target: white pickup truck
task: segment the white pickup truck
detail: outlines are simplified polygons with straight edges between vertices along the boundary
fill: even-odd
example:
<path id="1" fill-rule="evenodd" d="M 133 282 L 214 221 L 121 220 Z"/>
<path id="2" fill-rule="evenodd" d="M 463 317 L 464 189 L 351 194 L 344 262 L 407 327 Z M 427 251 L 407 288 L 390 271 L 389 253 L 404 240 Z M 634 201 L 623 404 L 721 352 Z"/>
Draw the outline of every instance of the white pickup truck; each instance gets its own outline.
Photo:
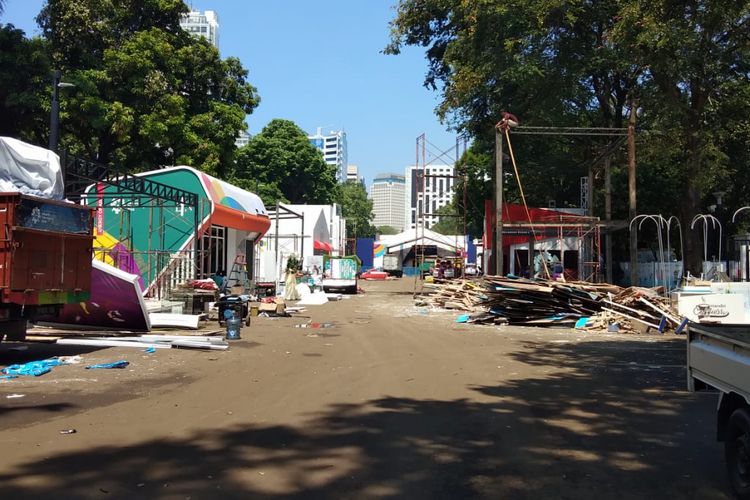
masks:
<path id="1" fill-rule="evenodd" d="M 750 500 L 750 324 L 712 324 L 691 322 L 688 327 L 688 347 L 687 351 L 688 387 L 691 392 L 710 387 L 720 390 L 717 424 L 717 439 L 724 442 L 726 467 L 732 487 L 739 498 L 745 500 Z"/>

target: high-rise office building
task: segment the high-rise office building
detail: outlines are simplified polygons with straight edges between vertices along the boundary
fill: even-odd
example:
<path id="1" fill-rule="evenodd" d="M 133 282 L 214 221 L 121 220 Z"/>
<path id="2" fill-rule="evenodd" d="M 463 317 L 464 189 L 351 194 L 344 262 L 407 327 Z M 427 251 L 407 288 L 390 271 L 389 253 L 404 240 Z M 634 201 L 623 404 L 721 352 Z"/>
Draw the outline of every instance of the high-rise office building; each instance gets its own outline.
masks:
<path id="1" fill-rule="evenodd" d="M 354 181 L 359 181 L 358 166 L 356 165 L 347 165 L 346 174 L 346 180 L 347 182 Z"/>
<path id="2" fill-rule="evenodd" d="M 208 10 L 203 13 L 195 10 L 183 15 L 180 21 L 180 26 L 186 31 L 195 36 L 200 36 L 206 38 L 215 47 L 219 50 L 219 25 L 218 14 L 214 11 Z"/>
<path id="3" fill-rule="evenodd" d="M 405 212 L 407 220 L 406 227 L 416 228 L 419 221 L 420 214 L 424 213 L 425 228 L 430 228 L 440 220 L 439 216 L 435 215 L 438 209 L 450 203 L 453 198 L 454 176 L 454 167 L 449 165 L 440 165 L 436 164 L 423 167 L 410 166 L 406 168 L 406 193 Z M 420 189 L 420 183 L 423 179 L 425 188 Z M 426 178 L 421 179 L 423 169 Z"/>
<path id="4" fill-rule="evenodd" d="M 336 177 L 340 183 L 346 181 L 348 160 L 346 133 L 342 130 L 336 131 L 332 131 L 328 134 L 323 134 L 320 126 L 314 135 L 308 136 L 310 142 L 322 152 L 326 163 L 330 165 L 335 165 L 337 169 Z"/>
<path id="5" fill-rule="evenodd" d="M 385 226 L 390 226 L 400 231 L 404 229 L 405 225 L 405 197 L 406 181 L 403 175 L 391 173 L 379 174 L 373 179 L 370 189 L 370 198 L 373 203 L 373 210 L 374 218 L 373 223 L 376 227 Z"/>

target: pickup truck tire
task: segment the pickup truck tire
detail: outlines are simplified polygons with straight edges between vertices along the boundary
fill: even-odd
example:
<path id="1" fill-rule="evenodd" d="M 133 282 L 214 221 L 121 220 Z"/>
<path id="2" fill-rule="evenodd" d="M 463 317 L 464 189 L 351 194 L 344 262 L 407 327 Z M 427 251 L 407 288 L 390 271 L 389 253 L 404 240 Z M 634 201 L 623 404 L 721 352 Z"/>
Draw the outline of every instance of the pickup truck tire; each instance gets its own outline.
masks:
<path id="1" fill-rule="evenodd" d="M 729 420 L 725 440 L 725 459 L 729 478 L 731 485 L 740 500 L 750 500 L 750 410 L 746 408 L 741 408 L 734 411 Z"/>

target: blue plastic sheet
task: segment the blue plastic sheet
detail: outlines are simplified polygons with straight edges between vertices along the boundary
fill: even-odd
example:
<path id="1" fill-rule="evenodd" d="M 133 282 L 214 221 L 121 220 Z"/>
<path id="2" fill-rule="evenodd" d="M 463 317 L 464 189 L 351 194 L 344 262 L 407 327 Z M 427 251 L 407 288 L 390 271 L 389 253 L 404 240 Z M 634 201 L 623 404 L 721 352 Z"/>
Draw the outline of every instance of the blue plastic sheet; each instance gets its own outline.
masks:
<path id="1" fill-rule="evenodd" d="M 14 379 L 19 377 L 16 375 L 2 375 L 1 377 L 0 375 L 0 379 Z"/>
<path id="2" fill-rule="evenodd" d="M 38 361 L 34 361 L 23 364 L 14 364 L 2 369 L 2 373 L 8 375 L 39 376 L 44 374 L 50 372 L 52 368 L 61 364 L 63 364 L 56 358 L 49 358 L 49 359 Z"/>
<path id="3" fill-rule="evenodd" d="M 590 318 L 586 317 L 582 317 L 576 321 L 575 326 L 576 329 L 580 329 L 585 328 Z"/>
<path id="4" fill-rule="evenodd" d="M 86 369 L 119 369 L 124 368 L 129 365 L 129 362 L 124 360 L 119 360 L 114 362 L 108 363 L 98 364 L 87 366 Z"/>
<path id="5" fill-rule="evenodd" d="M 465 314 L 460 316 L 454 321 L 457 323 L 467 323 L 470 318 L 471 317 L 467 314 Z"/>

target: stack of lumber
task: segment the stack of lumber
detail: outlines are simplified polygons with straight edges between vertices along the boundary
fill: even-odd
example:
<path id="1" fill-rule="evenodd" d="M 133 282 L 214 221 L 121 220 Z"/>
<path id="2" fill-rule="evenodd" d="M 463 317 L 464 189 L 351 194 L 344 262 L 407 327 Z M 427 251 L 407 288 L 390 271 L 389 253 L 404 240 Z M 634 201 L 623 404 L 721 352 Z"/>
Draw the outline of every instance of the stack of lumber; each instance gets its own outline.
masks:
<path id="1" fill-rule="evenodd" d="M 602 298 L 602 311 L 589 319 L 586 325 L 586 330 L 605 331 L 609 330 L 632 332 L 647 332 L 651 330 L 662 332 L 673 329 L 676 333 L 681 333 L 685 320 L 676 313 L 671 306 L 669 300 L 661 295 L 663 291 L 662 287 L 654 288 L 630 287 L 616 295 L 610 294 Z M 617 327 L 610 327 L 613 323 Z"/>
<path id="2" fill-rule="evenodd" d="M 536 326 L 574 326 L 584 317 L 585 328 L 597 331 L 645 331 L 655 329 L 662 332 L 670 328 L 678 330 L 683 321 L 671 308 L 666 298 L 659 296 L 664 290 L 635 287 L 624 289 L 616 285 L 581 282 L 567 282 L 486 276 L 480 281 L 443 280 L 434 282 L 430 287 L 434 292 L 422 302 L 432 306 L 469 312 L 467 323 L 507 323 L 513 325 Z M 617 326 L 610 327 L 613 322 Z"/>
<path id="3" fill-rule="evenodd" d="M 611 290 L 620 290 L 612 285 L 599 285 L 591 283 L 571 283 L 542 280 L 516 279 L 493 276 L 486 276 L 484 282 L 489 299 L 486 304 L 489 313 L 507 318 L 508 324 L 532 326 L 572 326 L 579 318 L 590 316 L 601 310 L 600 297 Z"/>
<path id="4" fill-rule="evenodd" d="M 425 299 L 421 304 L 447 309 L 453 309 L 471 312 L 477 312 L 483 310 L 481 306 L 487 300 L 487 296 L 483 292 L 483 288 L 482 284 L 476 281 L 464 280 L 442 280 L 436 279 L 430 284 L 424 286 L 435 291 Z"/>

